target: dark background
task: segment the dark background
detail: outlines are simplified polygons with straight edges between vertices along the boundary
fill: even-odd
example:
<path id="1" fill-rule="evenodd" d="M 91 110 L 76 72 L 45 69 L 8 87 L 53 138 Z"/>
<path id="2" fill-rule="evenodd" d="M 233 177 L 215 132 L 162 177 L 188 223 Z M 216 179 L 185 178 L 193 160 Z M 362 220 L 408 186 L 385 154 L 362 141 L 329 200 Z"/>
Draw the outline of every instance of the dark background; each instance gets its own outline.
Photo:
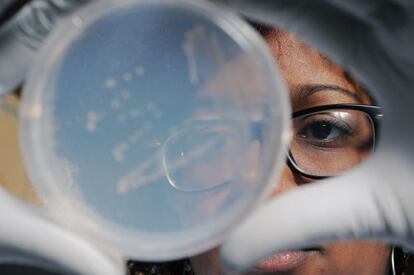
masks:
<path id="1" fill-rule="evenodd" d="M 30 267 L 22 267 L 14 265 L 4 265 L 0 266 L 0 275 L 64 275 L 62 274 L 52 273 L 38 268 Z"/>

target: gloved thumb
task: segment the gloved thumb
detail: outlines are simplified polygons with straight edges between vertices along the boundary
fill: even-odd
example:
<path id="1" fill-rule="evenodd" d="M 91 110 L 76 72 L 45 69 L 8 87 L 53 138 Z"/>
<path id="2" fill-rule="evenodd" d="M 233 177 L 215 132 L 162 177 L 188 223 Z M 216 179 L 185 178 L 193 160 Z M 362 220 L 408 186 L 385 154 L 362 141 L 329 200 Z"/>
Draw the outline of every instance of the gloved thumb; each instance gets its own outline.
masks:
<path id="1" fill-rule="evenodd" d="M 221 261 L 225 270 L 238 272 L 251 267 L 264 258 L 276 253 L 294 249 L 301 249 L 318 246 L 323 243 L 341 240 L 357 239 L 390 241 L 405 245 L 409 244 L 409 237 L 414 228 L 414 216 L 408 203 L 414 191 L 414 185 L 402 186 L 395 181 L 395 177 L 402 177 L 399 169 L 385 169 L 388 164 L 378 168 L 378 161 L 381 156 L 377 156 L 358 169 L 346 175 L 320 182 L 311 184 L 283 194 L 275 198 L 258 209 L 231 233 L 222 247 L 221 254 Z M 395 166 L 404 165 L 396 160 Z M 411 247 L 414 248 L 414 243 L 411 239 Z M 394 184 L 387 184 L 388 180 Z"/>
<path id="2" fill-rule="evenodd" d="M 4 25 L 0 26 L 0 98 L 6 93 L 12 91 L 24 81 L 25 77 L 33 62 L 38 49 L 57 23 L 60 20 L 81 6 L 87 4 L 91 0 L 32 0 L 27 4 L 12 18 L 7 21 Z"/>
<path id="3" fill-rule="evenodd" d="M 0 230 L 0 262 L 26 265 L 28 264 L 67 274 L 92 275 L 121 275 L 125 274 L 125 264 L 123 260 L 119 255 L 106 253 L 86 239 L 58 225 L 35 209 L 12 197 L 0 189 L 0 201 L 3 211 L 0 212 L 1 225 Z"/>

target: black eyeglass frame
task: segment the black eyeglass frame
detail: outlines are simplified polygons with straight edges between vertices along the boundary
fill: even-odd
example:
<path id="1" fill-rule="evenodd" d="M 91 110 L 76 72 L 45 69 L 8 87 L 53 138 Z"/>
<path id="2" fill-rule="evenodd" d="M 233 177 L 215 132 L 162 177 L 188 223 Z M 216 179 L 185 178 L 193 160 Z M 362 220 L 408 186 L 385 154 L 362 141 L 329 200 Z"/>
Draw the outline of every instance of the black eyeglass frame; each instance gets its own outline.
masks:
<path id="1" fill-rule="evenodd" d="M 340 110 L 338 109 L 347 110 L 354 110 L 361 111 L 367 114 L 371 121 L 373 125 L 374 129 L 374 149 L 378 140 L 378 135 L 380 128 L 380 122 L 383 116 L 382 108 L 378 106 L 374 105 L 352 104 L 328 104 L 330 105 L 325 105 L 313 107 L 297 111 L 292 114 L 292 119 L 302 116 L 308 115 L 312 115 L 323 111 L 334 110 Z M 307 173 L 300 168 L 296 163 L 290 148 L 287 155 L 287 163 L 290 168 L 295 172 L 307 178 L 318 180 L 319 179 L 324 179 L 329 178 L 334 176 L 323 176 L 311 174 Z"/>

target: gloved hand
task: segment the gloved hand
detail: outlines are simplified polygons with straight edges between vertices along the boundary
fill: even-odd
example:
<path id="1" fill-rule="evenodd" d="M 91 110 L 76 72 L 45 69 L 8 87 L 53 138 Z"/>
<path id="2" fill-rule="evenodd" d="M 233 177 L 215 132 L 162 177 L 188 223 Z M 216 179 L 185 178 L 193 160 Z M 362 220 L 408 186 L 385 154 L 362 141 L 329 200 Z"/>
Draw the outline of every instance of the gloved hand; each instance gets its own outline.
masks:
<path id="1" fill-rule="evenodd" d="M 27 265 L 38 267 L 42 267 L 52 271 L 63 271 L 63 274 L 96 275 L 120 275 L 125 274 L 125 264 L 122 258 L 116 254 L 105 253 L 102 247 L 98 248 L 88 240 L 58 225 L 44 215 L 37 209 L 32 208 L 20 201 L 12 197 L 0 188 L 0 204 L 2 211 L 0 211 L 0 263 Z"/>
<path id="2" fill-rule="evenodd" d="M 77 274 L 94 275 L 99 274 L 116 275 L 125 274 L 125 264 L 120 257 L 106 254 L 102 248 L 98 248 L 87 240 L 54 223 L 39 211 L 12 197 L 0 188 L 0 224 L 0 263 L 28 264 L 58 271 L 64 271 L 70 274 Z M 0 99 L 5 92 L 10 92 L 22 82 L 42 42 L 51 30 L 57 21 L 79 6 L 89 1 L 83 0 L 33 0 L 27 4 L 13 17 L 0 27 Z M 0 15 L 13 2 L 8 0 L 0 3 Z"/>
<path id="3" fill-rule="evenodd" d="M 242 270 L 251 266 L 264 257 L 282 251 L 314 246 L 326 242 L 351 239 L 381 240 L 395 243 L 414 250 L 414 139 L 414 127 L 412 123 L 414 98 L 414 1 L 410 0 L 320 0 L 316 1 L 298 0 L 211 0 L 224 5 L 258 21 L 291 31 L 343 66 L 368 88 L 384 108 L 385 112 L 380 139 L 376 151 L 369 160 L 356 169 L 342 176 L 302 187 L 295 191 L 283 194 L 262 206 L 243 222 L 230 236 L 222 248 L 222 260 L 224 267 L 233 270 Z"/>
<path id="4" fill-rule="evenodd" d="M 18 11 L 15 15 L 0 26 L 0 98 L 6 93 L 12 91 L 22 83 L 26 75 L 41 44 L 58 21 L 75 9 L 91 1 L 89 0 L 31 0 Z M 0 14 L 11 6 L 13 1 L 7 0 L 0 3 Z"/>

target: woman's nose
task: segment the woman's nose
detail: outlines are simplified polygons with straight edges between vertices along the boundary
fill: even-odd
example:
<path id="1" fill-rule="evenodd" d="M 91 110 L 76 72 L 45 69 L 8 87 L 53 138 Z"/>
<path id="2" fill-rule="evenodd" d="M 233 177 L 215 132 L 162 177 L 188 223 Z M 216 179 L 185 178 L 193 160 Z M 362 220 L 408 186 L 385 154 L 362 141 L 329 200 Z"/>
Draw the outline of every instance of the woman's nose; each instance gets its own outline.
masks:
<path id="1" fill-rule="evenodd" d="M 274 189 L 272 193 L 272 197 L 288 191 L 299 186 L 300 185 L 308 182 L 308 180 L 304 178 L 300 175 L 294 172 L 290 167 L 290 166 L 286 164 L 283 169 L 282 174 L 280 178 L 276 188 Z"/>

